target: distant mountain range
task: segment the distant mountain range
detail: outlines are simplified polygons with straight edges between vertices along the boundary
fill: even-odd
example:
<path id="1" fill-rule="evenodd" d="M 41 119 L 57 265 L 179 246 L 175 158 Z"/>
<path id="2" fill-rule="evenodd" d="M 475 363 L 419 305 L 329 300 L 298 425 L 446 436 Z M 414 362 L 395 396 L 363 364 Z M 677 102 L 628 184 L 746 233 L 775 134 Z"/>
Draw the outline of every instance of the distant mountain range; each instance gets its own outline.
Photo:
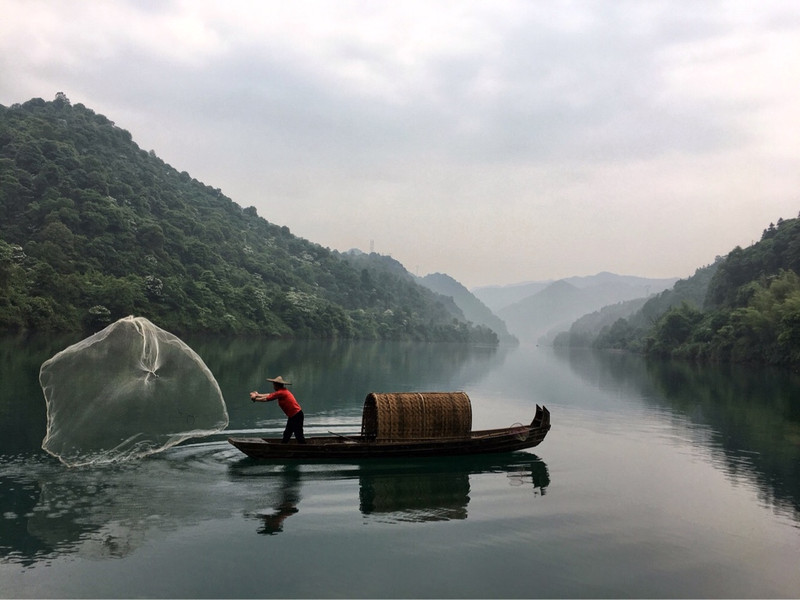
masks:
<path id="1" fill-rule="evenodd" d="M 484 303 L 459 282 L 446 274 L 436 273 L 417 279 L 418 283 L 428 288 L 439 295 L 452 298 L 455 303 L 461 310 L 466 320 L 476 325 L 482 325 L 496 332 L 501 342 L 515 342 L 519 340 L 509 333 L 505 323 L 487 307 Z"/>
<path id="2" fill-rule="evenodd" d="M 475 288 L 472 293 L 504 321 L 510 333 L 525 341 L 539 341 L 549 344 L 557 333 L 568 329 L 576 319 L 607 306 L 656 294 L 673 286 L 678 278 L 655 279 L 633 276 L 625 276 L 604 272 L 591 276 L 566 278 L 558 281 L 530 282 L 516 285 Z"/>
<path id="3" fill-rule="evenodd" d="M 477 287 L 470 290 L 478 299 L 495 313 L 521 300 L 534 295 L 553 283 L 553 279 L 546 281 L 534 281 L 505 285 L 503 286 L 497 285 Z"/>
<path id="4" fill-rule="evenodd" d="M 495 343 L 535 340 L 554 329 L 566 330 L 575 319 L 610 304 L 658 293 L 677 281 L 600 273 L 593 276 L 469 290 L 447 274 L 436 273 L 419 279 L 393 258 L 354 250 L 340 253 L 293 235 L 287 227 L 268 222 L 252 207 L 242 208 L 218 189 L 207 186 L 138 147 L 129 133 L 82 104 L 73 105 L 60 93 L 51 103 L 38 98 L 0 110 L 0 282 L 4 287 L 0 303 L 0 331 L 94 331 L 130 313 L 146 317 L 174 333 L 195 332 L 247 334 L 286 338 L 340 338 Z"/>

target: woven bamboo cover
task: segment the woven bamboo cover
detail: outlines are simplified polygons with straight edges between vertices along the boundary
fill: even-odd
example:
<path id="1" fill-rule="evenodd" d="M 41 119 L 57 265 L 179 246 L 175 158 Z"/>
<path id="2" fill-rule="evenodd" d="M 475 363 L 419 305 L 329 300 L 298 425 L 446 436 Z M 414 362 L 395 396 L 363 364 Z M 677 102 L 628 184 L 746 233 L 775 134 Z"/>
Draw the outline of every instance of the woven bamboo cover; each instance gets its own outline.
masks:
<path id="1" fill-rule="evenodd" d="M 362 435 L 380 441 L 392 441 L 414 439 L 431 439 L 469 436 L 472 428 L 472 416 L 470 399 L 465 392 L 430 392 L 414 393 L 370 393 L 365 400 L 362 418 Z"/>
<path id="2" fill-rule="evenodd" d="M 365 514 L 387 515 L 385 521 L 425 522 L 467 518 L 467 505 L 470 499 L 469 473 L 460 471 L 408 473 L 399 478 L 396 473 L 382 474 L 371 474 L 367 471 L 360 473 L 359 499 L 361 511 Z"/>

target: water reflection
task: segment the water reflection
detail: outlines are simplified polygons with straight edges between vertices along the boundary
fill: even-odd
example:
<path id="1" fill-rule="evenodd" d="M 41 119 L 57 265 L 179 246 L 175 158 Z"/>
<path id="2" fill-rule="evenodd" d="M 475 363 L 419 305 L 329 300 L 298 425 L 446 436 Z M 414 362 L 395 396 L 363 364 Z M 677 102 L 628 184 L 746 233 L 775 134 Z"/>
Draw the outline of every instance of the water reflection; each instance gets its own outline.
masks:
<path id="1" fill-rule="evenodd" d="M 293 381 L 294 390 L 306 413 L 306 422 L 320 421 L 333 414 L 339 419 L 349 416 L 353 425 L 359 426 L 364 398 L 372 391 L 449 391 L 457 380 L 459 390 L 468 381 L 481 376 L 503 361 L 508 351 L 507 347 L 484 347 L 461 344 L 445 344 L 366 342 L 340 340 L 322 341 L 297 340 L 282 341 L 247 338 L 216 338 L 192 338 L 185 340 L 202 358 L 217 379 L 227 403 L 231 420 L 230 429 L 252 426 L 254 412 L 248 396 L 250 390 L 264 386 L 264 378 L 279 373 Z"/>
<path id="2" fill-rule="evenodd" d="M 25 565 L 31 558 L 45 553 L 48 549 L 42 540 L 30 535 L 28 528 L 28 520 L 32 516 L 40 495 L 41 489 L 36 481 L 27 481 L 13 477 L 1 476 L 0 481 L 0 506 L 3 512 L 3 521 L 0 530 L 0 558 L 7 555 L 13 555 Z"/>
<path id="3" fill-rule="evenodd" d="M 529 481 L 534 495 L 544 495 L 550 481 L 546 464 L 534 454 L 516 453 L 510 455 L 439 460 L 404 465 L 397 467 L 374 465 L 363 465 L 359 472 L 359 498 L 360 510 L 365 517 L 382 522 L 423 522 L 467 519 L 471 478 L 484 473 L 506 474 L 510 486 L 518 487 Z"/>
<path id="4" fill-rule="evenodd" d="M 262 521 L 262 525 L 258 530 L 259 534 L 275 535 L 283 530 L 284 521 L 289 517 L 299 512 L 298 505 L 301 499 L 300 491 L 301 485 L 301 473 L 298 465 L 287 465 L 281 470 L 278 483 L 279 491 L 279 496 L 272 513 L 258 515 Z"/>
<path id="5" fill-rule="evenodd" d="M 41 335 L 29 335 L 27 336 L 0 337 L 0 457 L 40 448 L 46 429 L 46 406 L 38 377 L 41 364 L 58 351 L 76 341 L 74 337 L 49 337 Z"/>
<path id="6" fill-rule="evenodd" d="M 46 409 L 37 375 L 42 362 L 79 340 L 80 336 L 32 335 L 0 339 L 0 561 L 28 565 L 63 554 L 76 554 L 90 558 L 116 558 L 128 555 L 142 544 L 144 539 L 208 519 L 224 519 L 241 509 L 258 517 L 263 533 L 276 533 L 287 527 L 287 519 L 297 512 L 305 472 L 282 471 L 277 485 L 265 500 L 262 486 L 248 484 L 237 490 L 239 503 L 218 490 L 218 478 L 224 474 L 229 457 L 238 455 L 225 444 L 189 445 L 148 460 L 119 465 L 70 470 L 54 462 L 40 450 L 46 427 Z M 448 390 L 481 376 L 504 361 L 508 349 L 462 345 L 336 341 L 274 341 L 255 338 L 199 337 L 185 340 L 202 357 L 219 382 L 229 408 L 232 429 L 257 427 L 264 415 L 246 399 L 249 391 L 263 383 L 263 377 L 278 372 L 295 377 L 305 410 L 321 428 L 359 426 L 364 396 L 371 390 Z"/>
<path id="7" fill-rule="evenodd" d="M 120 558 L 129 554 L 149 538 L 206 520 L 230 516 L 231 502 L 213 485 L 220 477 L 219 460 L 231 452 L 221 444 L 182 447 L 163 456 L 121 465 L 108 465 L 101 467 L 68 469 L 50 457 L 15 457 L 2 462 L 4 476 L 0 478 L 0 511 L 3 516 L 3 525 L 0 529 L 0 562 L 10 562 L 29 566 L 60 555 L 73 554 L 92 559 Z"/>
<path id="8" fill-rule="evenodd" d="M 466 470 L 406 472 L 402 473 L 381 472 L 375 473 L 365 470 L 359 474 L 359 503 L 361 512 L 366 516 L 383 516 L 385 521 L 398 522 L 421 522 L 466 519 L 470 488 L 469 474 Z"/>
<path id="9" fill-rule="evenodd" d="M 358 506 L 367 523 L 416 523 L 467 519 L 472 478 L 486 474 L 505 475 L 509 487 L 529 486 L 534 497 L 544 495 L 551 482 L 547 466 L 537 455 L 519 452 L 503 455 L 405 461 L 388 461 L 372 460 L 349 464 L 330 463 L 313 465 L 277 464 L 244 458 L 229 467 L 229 476 L 238 483 L 255 485 L 264 491 L 258 505 L 247 510 L 245 514 L 259 522 L 258 533 L 272 535 L 283 531 L 286 520 L 293 515 L 300 513 L 301 491 L 304 482 L 332 479 L 339 480 L 358 480 Z"/>
<path id="10" fill-rule="evenodd" d="M 203 359 L 221 383 L 263 382 L 268 373 L 281 373 L 302 384 L 306 395 L 312 397 L 349 397 L 353 389 L 380 390 L 384 384 L 394 391 L 399 391 L 438 388 L 465 373 L 479 373 L 498 360 L 502 361 L 509 347 L 478 346 L 463 344 L 438 344 L 405 342 L 375 342 L 344 340 L 319 341 L 315 340 L 269 340 L 254 338 L 189 337 L 184 339 Z"/>
<path id="11" fill-rule="evenodd" d="M 251 404 L 248 393 L 253 389 L 263 387 L 265 378 L 279 372 L 294 379 L 296 391 L 309 421 L 325 422 L 333 414 L 338 421 L 359 427 L 364 397 L 371 391 L 450 390 L 483 376 L 505 360 L 509 347 L 486 347 L 462 344 L 440 344 L 349 341 L 269 340 L 254 338 L 207 336 L 188 336 L 183 339 L 203 360 L 217 379 L 228 407 L 231 429 L 250 428 L 265 418 L 279 417 Z M 78 340 L 80 336 L 53 336 L 35 334 L 27 336 L 0 336 L 0 456 L 39 449 L 46 430 L 46 409 L 38 377 L 41 363 Z"/>
<path id="12" fill-rule="evenodd" d="M 750 367 L 741 365 L 699 365 L 682 361 L 647 360 L 642 357 L 623 353 L 574 350 L 558 350 L 558 355 L 568 363 L 574 372 L 602 389 L 609 390 L 661 410 L 667 409 L 666 416 L 674 427 L 683 427 L 685 438 L 708 448 L 713 462 L 733 480 L 745 479 L 755 485 L 763 503 L 795 520 L 800 522 L 800 402 L 800 375 L 783 369 Z"/>
<path id="13" fill-rule="evenodd" d="M 792 373 L 775 369 L 754 369 L 741 366 L 726 366 L 704 367 L 682 362 L 647 362 L 647 371 L 662 396 L 673 408 L 688 416 L 695 422 L 707 424 L 715 431 L 710 444 L 715 460 L 731 478 L 754 477 L 762 502 L 786 512 L 796 520 L 800 520 L 800 404 L 796 401 L 800 394 L 800 378 Z"/>

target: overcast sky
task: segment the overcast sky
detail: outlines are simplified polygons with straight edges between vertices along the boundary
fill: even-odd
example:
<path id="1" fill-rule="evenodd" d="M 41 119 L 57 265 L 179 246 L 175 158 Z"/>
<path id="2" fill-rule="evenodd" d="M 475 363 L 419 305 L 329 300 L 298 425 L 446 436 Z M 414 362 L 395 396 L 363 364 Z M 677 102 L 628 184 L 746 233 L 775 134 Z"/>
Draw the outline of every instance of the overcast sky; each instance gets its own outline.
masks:
<path id="1" fill-rule="evenodd" d="M 333 0 L 280 2 L 121 0 L 0 0 L 0 104 L 8 106 L 37 96 L 51 101 L 60 90 L 131 132 L 135 143 L 245 206 L 255 206 L 261 216 L 323 246 L 344 251 L 354 247 L 392 255 L 414 273 L 444 272 L 470 287 L 610 272 L 651 277 L 685 277 L 737 246 L 755 242 L 770 222 L 798 216 L 800 185 L 800 1 L 705 1 L 431 1 L 374 2 Z"/>

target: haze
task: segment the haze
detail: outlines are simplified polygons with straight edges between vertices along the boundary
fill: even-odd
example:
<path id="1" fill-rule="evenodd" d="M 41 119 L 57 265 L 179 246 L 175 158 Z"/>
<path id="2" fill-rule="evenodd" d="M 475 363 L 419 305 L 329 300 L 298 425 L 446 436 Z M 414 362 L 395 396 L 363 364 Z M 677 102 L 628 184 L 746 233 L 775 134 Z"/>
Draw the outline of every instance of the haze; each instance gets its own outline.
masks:
<path id="1" fill-rule="evenodd" d="M 130 131 L 139 146 L 224 193 L 242 206 L 256 206 L 260 215 L 309 240 L 343 251 L 355 247 L 391 255 L 417 274 L 444 272 L 470 287 L 610 272 L 649 277 L 685 277 L 738 245 L 750 245 L 772 221 L 797 216 L 800 173 L 800 2 L 786 1 L 411 2 L 70 1 L 0 0 L 0 104 L 8 106 L 37 96 L 51 101 L 59 90 Z"/>

